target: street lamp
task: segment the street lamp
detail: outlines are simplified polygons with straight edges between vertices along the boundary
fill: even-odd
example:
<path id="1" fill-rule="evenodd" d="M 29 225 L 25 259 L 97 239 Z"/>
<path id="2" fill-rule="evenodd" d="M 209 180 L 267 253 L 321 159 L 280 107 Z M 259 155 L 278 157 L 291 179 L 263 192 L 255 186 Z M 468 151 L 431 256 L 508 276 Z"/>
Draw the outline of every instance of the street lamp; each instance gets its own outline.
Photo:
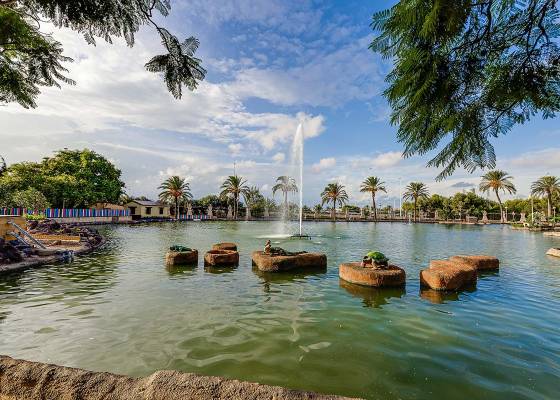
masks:
<path id="1" fill-rule="evenodd" d="M 402 192 L 401 179 L 399 176 L 399 218 L 402 218 Z"/>
<path id="2" fill-rule="evenodd" d="M 534 222 L 534 205 L 533 198 L 531 195 L 531 223 L 533 226 Z"/>

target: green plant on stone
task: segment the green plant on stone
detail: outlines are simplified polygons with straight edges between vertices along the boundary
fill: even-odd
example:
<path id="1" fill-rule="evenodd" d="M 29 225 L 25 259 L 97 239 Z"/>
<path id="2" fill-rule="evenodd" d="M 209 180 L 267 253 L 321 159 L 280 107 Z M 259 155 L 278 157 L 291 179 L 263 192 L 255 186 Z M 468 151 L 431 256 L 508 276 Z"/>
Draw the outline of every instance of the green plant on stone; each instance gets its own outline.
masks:
<path id="1" fill-rule="evenodd" d="M 384 264 L 388 262 L 389 260 L 384 254 L 378 251 L 371 251 L 367 253 L 365 258 L 379 264 Z"/>
<path id="2" fill-rule="evenodd" d="M 174 245 L 169 248 L 171 251 L 180 252 L 188 252 L 192 251 L 192 249 L 188 247 L 180 245 Z"/>

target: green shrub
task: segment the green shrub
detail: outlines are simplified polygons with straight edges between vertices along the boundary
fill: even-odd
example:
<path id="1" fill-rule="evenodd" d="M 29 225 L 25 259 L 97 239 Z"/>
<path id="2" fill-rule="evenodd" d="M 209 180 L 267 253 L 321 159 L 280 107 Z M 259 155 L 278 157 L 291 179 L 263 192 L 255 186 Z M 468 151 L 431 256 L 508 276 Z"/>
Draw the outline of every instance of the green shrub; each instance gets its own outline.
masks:
<path id="1" fill-rule="evenodd" d="M 387 262 L 388 260 L 388 258 L 382 253 L 378 251 L 371 251 L 367 253 L 366 258 L 373 260 L 373 261 L 382 263 L 383 262 Z"/>
<path id="2" fill-rule="evenodd" d="M 42 220 L 46 219 L 46 216 L 43 214 L 25 214 L 24 216 L 26 220 L 30 221 L 35 220 Z"/>

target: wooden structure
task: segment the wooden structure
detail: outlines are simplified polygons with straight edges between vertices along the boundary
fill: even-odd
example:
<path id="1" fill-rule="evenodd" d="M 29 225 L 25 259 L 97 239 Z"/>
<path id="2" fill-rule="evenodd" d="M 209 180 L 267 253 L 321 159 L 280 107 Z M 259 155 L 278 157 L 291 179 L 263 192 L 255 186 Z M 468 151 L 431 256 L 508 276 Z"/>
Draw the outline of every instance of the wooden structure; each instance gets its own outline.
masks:
<path id="1" fill-rule="evenodd" d="M 24 217 L 15 215 L 0 215 L 0 238 L 10 241 L 12 240 L 16 240 L 16 237 L 8 234 L 8 232 L 14 232 L 15 228 L 7 222 L 11 221 L 24 229 L 26 228 L 26 221 Z"/>

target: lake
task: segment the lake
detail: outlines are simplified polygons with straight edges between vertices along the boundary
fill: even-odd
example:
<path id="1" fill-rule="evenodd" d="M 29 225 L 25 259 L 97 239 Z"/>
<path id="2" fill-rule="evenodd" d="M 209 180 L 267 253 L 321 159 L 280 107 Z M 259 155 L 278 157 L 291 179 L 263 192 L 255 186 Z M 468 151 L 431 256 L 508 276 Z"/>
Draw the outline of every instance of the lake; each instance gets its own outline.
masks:
<path id="1" fill-rule="evenodd" d="M 108 239 L 108 245 L 99 252 L 79 258 L 71 263 L 0 277 L 0 355 L 102 371 L 142 376 L 164 368 L 328 393 L 376 399 L 551 399 L 557 397 L 560 378 L 560 260 L 544 255 L 548 248 L 560 245 L 560 240 L 503 226 L 458 226 L 394 223 L 304 223 L 304 230 L 313 240 L 288 240 L 278 238 L 279 222 L 180 222 L 98 227 Z M 501 260 L 500 272 L 481 275 L 476 290 L 447 294 L 420 290 L 419 273 L 430 261 L 456 254 L 485 254 L 497 256 Z M 380 250 L 408 273 L 405 289 L 372 289 L 344 283 L 337 275 L 340 262 L 358 260 L 369 250 Z M 286 249 L 326 252 L 328 259 L 327 272 L 299 274 L 260 274 L 251 267 L 251 252 L 262 248 L 267 237 Z M 204 270 L 203 255 L 215 242 L 237 241 L 240 252 L 240 266 L 232 269 Z M 183 244 L 200 250 L 199 267 L 167 270 L 163 264 L 166 249 L 173 244 Z M 295 224 L 286 230 L 295 232 Z"/>

